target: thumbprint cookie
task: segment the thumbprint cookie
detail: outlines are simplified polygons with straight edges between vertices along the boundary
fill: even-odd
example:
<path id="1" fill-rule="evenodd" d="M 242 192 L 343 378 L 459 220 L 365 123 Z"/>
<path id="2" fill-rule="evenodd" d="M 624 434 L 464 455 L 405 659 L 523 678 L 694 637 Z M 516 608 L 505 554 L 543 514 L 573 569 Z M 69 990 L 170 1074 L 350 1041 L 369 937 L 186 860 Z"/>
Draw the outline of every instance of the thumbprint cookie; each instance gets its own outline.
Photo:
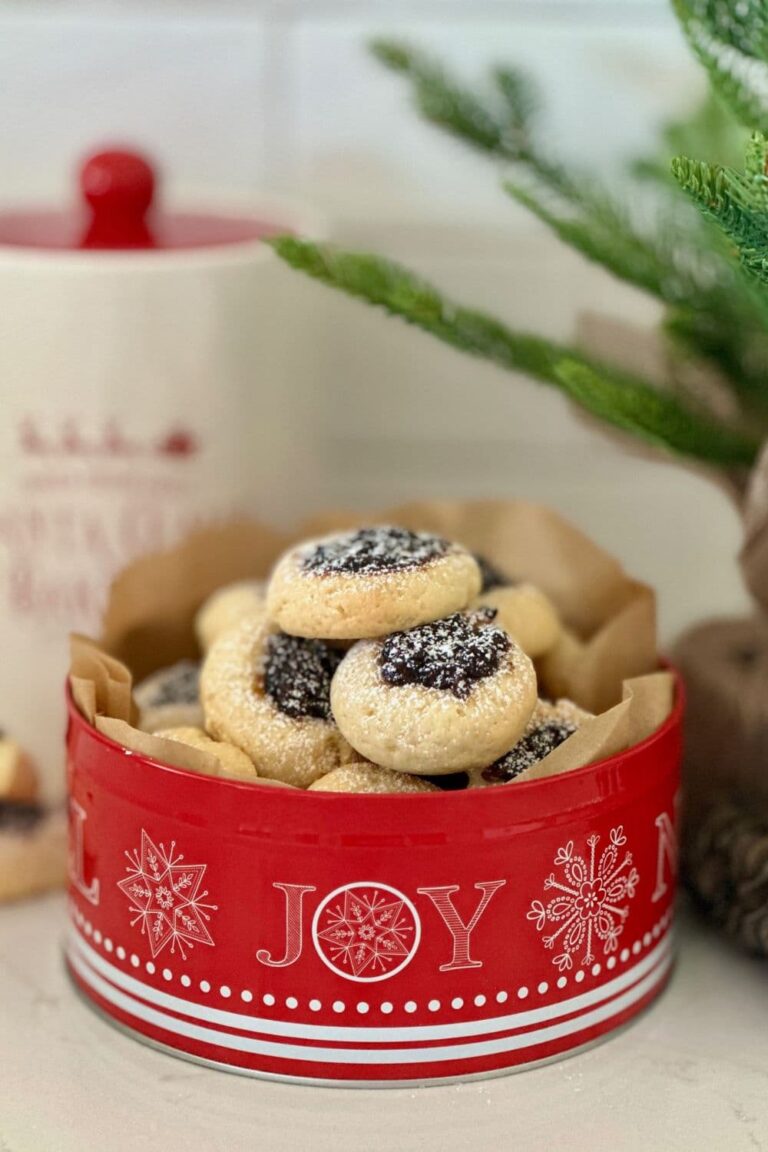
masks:
<path id="1" fill-rule="evenodd" d="M 236 745 L 252 760 L 258 775 L 303 787 L 356 757 L 332 718 L 330 703 L 331 679 L 344 653 L 323 642 L 283 634 L 264 618 L 248 618 L 219 637 L 206 658 L 201 675 L 201 692 L 207 732 L 215 739 Z"/>
<path id="2" fill-rule="evenodd" d="M 336 672 L 331 687 L 331 707 L 338 726 L 351 745 L 366 759 L 391 769 L 421 775 L 440 775 L 489 765 L 514 744 L 526 728 L 537 700 L 536 676 L 531 660 L 503 630 L 493 624 L 493 611 L 482 610 L 475 613 L 461 613 L 380 639 L 359 642 L 345 655 Z"/>
<path id="3" fill-rule="evenodd" d="M 299 545 L 280 558 L 269 584 L 267 598 L 268 613 L 285 632 L 300 636 L 341 640 L 379 637 L 437 619 L 466 607 L 479 592 L 483 581 L 476 561 L 464 547 L 432 534 L 383 525 L 335 535 Z"/>

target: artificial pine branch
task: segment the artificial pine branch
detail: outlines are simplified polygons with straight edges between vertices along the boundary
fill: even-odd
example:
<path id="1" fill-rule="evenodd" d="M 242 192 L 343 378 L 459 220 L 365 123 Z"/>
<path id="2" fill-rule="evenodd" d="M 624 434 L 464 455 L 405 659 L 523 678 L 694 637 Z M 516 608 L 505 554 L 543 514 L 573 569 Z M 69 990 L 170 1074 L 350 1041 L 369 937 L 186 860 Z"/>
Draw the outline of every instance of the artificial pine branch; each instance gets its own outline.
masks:
<path id="1" fill-rule="evenodd" d="M 558 238 L 590 260 L 599 264 L 618 277 L 667 303 L 675 303 L 690 296 L 693 289 L 690 277 L 682 264 L 677 265 L 670 259 L 672 236 L 668 245 L 653 243 L 637 234 L 619 211 L 604 200 L 599 210 L 581 218 L 571 212 L 559 213 L 520 184 L 508 179 L 503 185 L 508 194 L 550 228 Z"/>
<path id="2" fill-rule="evenodd" d="M 532 121 L 536 106 L 535 89 L 528 77 L 515 69 L 497 68 L 494 74 L 496 96 L 483 99 L 462 84 L 441 65 L 429 56 L 399 41 L 377 39 L 370 44 L 374 56 L 392 70 L 409 78 L 418 110 L 429 121 L 463 142 L 503 161 L 523 164 L 552 190 L 566 197 L 578 197 L 579 189 L 566 169 L 542 155 L 535 146 L 531 133 Z"/>
<path id="3" fill-rule="evenodd" d="M 726 468 L 753 464 L 759 444 L 740 432 L 717 424 L 704 413 L 682 405 L 673 395 L 659 391 L 646 382 L 591 360 L 580 352 L 533 335 L 515 332 L 494 318 L 451 302 L 432 286 L 403 267 L 371 254 L 352 253 L 288 236 L 269 241 L 280 257 L 293 267 L 352 296 L 378 306 L 463 351 L 509 369 L 520 371 L 560 388 L 592 415 L 651 443 L 681 455 Z"/>
<path id="4" fill-rule="evenodd" d="M 515 158 L 520 154 L 511 129 L 516 129 L 526 120 L 523 107 L 515 109 L 506 122 L 495 110 L 468 90 L 462 88 L 450 79 L 444 69 L 429 58 L 396 41 L 380 39 L 372 42 L 371 49 L 374 56 L 391 69 L 410 77 L 419 109 L 427 119 L 481 150 L 494 155 Z"/>
<path id="5" fill-rule="evenodd" d="M 707 72 L 713 88 L 729 106 L 738 119 L 747 127 L 768 131 L 768 100 L 765 95 L 768 78 L 768 7 L 763 0 L 704 0 L 672 0 L 674 8 L 690 46 Z"/>
<path id="6" fill-rule="evenodd" d="M 753 59 L 764 60 L 768 57 L 768 3 L 764 0 L 674 0 L 674 7 L 682 23 L 698 21 L 713 39 L 736 50 L 745 56 Z"/>
<path id="7" fill-rule="evenodd" d="M 726 462 L 724 457 L 733 455 L 730 462 L 733 467 L 754 462 L 754 445 L 743 454 L 744 443 L 738 435 L 735 439 L 722 427 L 694 414 L 690 407 L 685 407 L 675 398 L 625 374 L 618 377 L 615 369 L 601 368 L 571 357 L 556 364 L 556 375 L 564 390 L 573 401 L 603 421 L 659 448 L 670 450 L 679 455 L 722 465 Z M 714 428 L 718 429 L 717 444 L 710 436 Z M 719 440 L 724 431 L 725 439 Z"/>
<path id="8" fill-rule="evenodd" d="M 519 132 L 530 135 L 533 122 L 540 105 L 537 87 L 529 76 L 517 69 L 499 66 L 493 70 L 493 80 L 507 110 L 511 126 Z"/>
<path id="9" fill-rule="evenodd" d="M 678 209 L 657 218 L 655 231 L 636 229 L 624 208 L 586 176 L 575 173 L 540 153 L 531 134 L 538 100 L 531 82 L 517 70 L 498 68 L 493 73 L 494 87 L 486 97 L 476 95 L 427 55 L 400 42 L 380 40 L 373 45 L 374 54 L 390 68 L 409 79 L 419 109 L 430 122 L 490 156 L 513 165 L 528 178 L 524 186 L 518 178 L 507 180 L 506 190 L 549 226 L 559 238 L 624 280 L 675 309 L 677 323 L 672 327 L 679 345 L 685 340 L 687 355 L 703 358 L 719 370 L 733 374 L 729 384 L 746 411 L 768 415 L 768 376 L 764 371 L 764 345 L 768 347 L 768 312 L 735 277 L 732 259 L 710 236 L 703 242 L 700 228 L 692 225 L 688 216 L 683 224 Z"/>
<path id="10" fill-rule="evenodd" d="M 761 283 L 768 283 L 768 214 L 765 209 L 766 192 L 764 179 L 757 179 L 755 175 L 755 155 L 758 149 L 762 151 L 764 168 L 766 160 L 766 146 L 762 137 L 755 135 L 749 157 L 751 175 L 744 175 L 731 169 L 684 157 L 677 157 L 672 162 L 672 172 L 679 184 L 693 199 L 705 215 L 718 225 L 735 246 L 742 266 Z"/>
<path id="11" fill-rule="evenodd" d="M 674 185 L 670 170 L 670 157 L 676 155 L 711 155 L 724 165 L 737 166 L 741 161 L 749 134 L 735 119 L 725 103 L 709 89 L 704 97 L 687 116 L 670 119 L 661 129 L 657 149 L 652 156 L 640 158 L 631 164 L 630 170 L 636 177 L 655 180 L 665 186 L 665 190 Z M 686 223 L 693 227 L 698 223 L 705 227 L 702 217 L 693 210 L 686 218 Z"/>
<path id="12" fill-rule="evenodd" d="M 426 118 L 452 135 L 522 169 L 532 182 L 532 191 L 510 179 L 505 186 L 509 194 L 522 202 L 567 242 L 598 263 L 610 262 L 610 270 L 617 276 L 667 302 L 677 303 L 700 293 L 702 284 L 694 271 L 701 259 L 700 252 L 681 254 L 675 233 L 660 226 L 653 238 L 640 234 L 632 225 L 624 209 L 584 175 L 574 173 L 540 153 L 529 135 L 536 97 L 529 81 L 514 69 L 495 69 L 494 78 L 505 93 L 506 116 L 488 100 L 479 98 L 427 55 L 400 42 L 377 40 L 371 47 L 377 58 L 410 79 L 419 108 Z M 713 280 L 707 269 L 704 280 Z"/>

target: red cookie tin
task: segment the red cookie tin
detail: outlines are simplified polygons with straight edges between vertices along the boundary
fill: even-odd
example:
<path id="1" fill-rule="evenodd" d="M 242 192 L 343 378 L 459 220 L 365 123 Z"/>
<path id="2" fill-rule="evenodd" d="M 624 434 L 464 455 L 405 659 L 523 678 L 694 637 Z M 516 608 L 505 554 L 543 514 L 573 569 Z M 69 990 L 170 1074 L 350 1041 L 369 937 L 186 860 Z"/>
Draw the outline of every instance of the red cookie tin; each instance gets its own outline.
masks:
<path id="1" fill-rule="evenodd" d="M 681 745 L 680 690 L 674 711 L 659 731 L 627 752 L 570 773 L 531 783 L 453 793 L 379 796 L 310 793 L 204 777 L 130 753 L 94 730 L 70 703 L 68 757 L 71 821 L 71 924 L 67 947 L 68 968 L 82 995 L 118 1026 L 174 1054 L 241 1073 L 277 1079 L 346 1085 L 427 1084 L 515 1070 L 568 1055 L 614 1032 L 648 1006 L 665 986 L 673 963 L 672 923 L 676 864 L 676 803 Z"/>

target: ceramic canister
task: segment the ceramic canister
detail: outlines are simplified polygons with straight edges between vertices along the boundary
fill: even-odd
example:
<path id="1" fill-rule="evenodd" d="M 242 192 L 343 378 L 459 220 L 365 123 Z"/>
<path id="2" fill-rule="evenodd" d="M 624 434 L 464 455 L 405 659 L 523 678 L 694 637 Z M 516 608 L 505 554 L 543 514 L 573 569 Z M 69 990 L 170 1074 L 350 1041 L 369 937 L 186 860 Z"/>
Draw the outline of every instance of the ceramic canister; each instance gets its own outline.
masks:
<path id="1" fill-rule="evenodd" d="M 673 964 L 673 924 L 682 700 L 664 725 L 643 743 L 600 763 L 547 779 L 483 789 L 420 795 L 347 795 L 286 789 L 203 776 L 130 754 L 94 729 L 72 705 L 67 750 L 71 827 L 69 970 L 82 995 L 115 1025 L 178 1055 L 252 1075 L 334 1084 L 430 1083 L 515 1070 L 568 1055 L 614 1032 L 648 1006 L 665 986 Z"/>
<path id="2" fill-rule="evenodd" d="M 131 153 L 113 152 L 93 156 L 82 169 L 83 205 L 75 212 L 0 212 L 0 637 L 0 728 L 7 729 L 38 758 L 52 795 L 59 786 L 62 713 L 58 708 L 68 630 L 97 632 L 108 579 L 134 555 L 166 546 L 194 525 L 244 512 L 277 518 L 290 513 L 287 493 L 310 486 L 313 441 L 297 398 L 302 362 L 312 364 L 310 341 L 295 339 L 301 324 L 301 279 L 285 270 L 262 240 L 266 234 L 289 231 L 319 232 L 318 222 L 307 211 L 283 202 L 258 202 L 253 215 L 162 213 L 153 206 L 153 171 L 145 161 Z"/>

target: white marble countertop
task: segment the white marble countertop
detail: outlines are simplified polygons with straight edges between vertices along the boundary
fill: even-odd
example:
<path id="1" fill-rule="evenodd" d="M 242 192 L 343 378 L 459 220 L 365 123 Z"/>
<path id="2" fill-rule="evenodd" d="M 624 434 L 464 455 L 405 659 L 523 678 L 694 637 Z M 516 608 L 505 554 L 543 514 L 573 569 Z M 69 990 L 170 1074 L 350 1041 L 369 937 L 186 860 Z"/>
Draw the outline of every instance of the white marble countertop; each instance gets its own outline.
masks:
<path id="1" fill-rule="evenodd" d="M 582 1151 L 747 1152 L 768 1148 L 768 965 L 740 955 L 687 912 L 682 916 L 680 962 L 670 987 L 652 1011 L 611 1041 L 575 1058 L 514 1076 L 449 1087 L 379 1090 L 317 1089 L 257 1081 L 210 1070 L 152 1051 L 111 1029 L 78 1001 L 64 976 L 58 946 L 65 918 L 62 896 L 0 910 L 0 1152 L 128 1152 L 161 1145 L 164 1152 L 243 1152 L 265 1147 L 270 1152 L 414 1152 L 521 1147 L 527 1152 Z"/>

